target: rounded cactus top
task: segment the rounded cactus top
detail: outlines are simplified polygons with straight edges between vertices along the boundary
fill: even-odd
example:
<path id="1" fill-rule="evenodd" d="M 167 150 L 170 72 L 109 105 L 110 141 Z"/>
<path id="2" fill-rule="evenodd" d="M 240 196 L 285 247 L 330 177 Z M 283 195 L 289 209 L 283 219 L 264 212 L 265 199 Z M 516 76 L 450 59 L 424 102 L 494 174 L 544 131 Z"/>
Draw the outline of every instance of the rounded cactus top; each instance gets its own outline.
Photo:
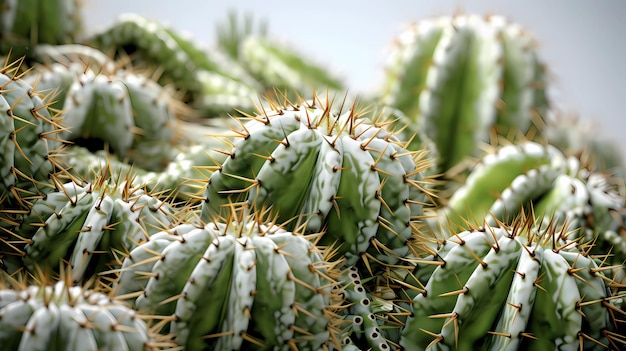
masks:
<path id="1" fill-rule="evenodd" d="M 346 253 L 352 263 L 370 254 L 378 260 L 395 261 L 410 250 L 409 245 L 414 229 L 412 222 L 420 215 L 428 194 L 422 186 L 424 166 L 418 152 L 407 152 L 393 134 L 377 123 L 359 117 L 359 109 L 353 106 L 345 111 L 337 111 L 333 104 L 316 97 L 310 101 L 282 105 L 271 103 L 234 132 L 241 138 L 235 141 L 229 157 L 211 176 L 202 210 L 203 219 L 208 222 L 232 203 L 247 201 L 260 208 L 271 208 L 281 223 L 289 222 L 292 229 L 303 224 L 309 233 L 324 231 L 319 244 L 326 245 L 338 244 L 340 254 Z"/>

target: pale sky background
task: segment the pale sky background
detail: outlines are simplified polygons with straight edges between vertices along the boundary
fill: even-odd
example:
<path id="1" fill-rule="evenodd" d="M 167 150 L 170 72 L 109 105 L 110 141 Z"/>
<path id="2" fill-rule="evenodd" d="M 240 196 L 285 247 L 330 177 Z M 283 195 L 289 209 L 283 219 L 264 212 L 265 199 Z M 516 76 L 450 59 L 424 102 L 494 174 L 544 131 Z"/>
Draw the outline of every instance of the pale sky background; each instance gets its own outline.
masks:
<path id="1" fill-rule="evenodd" d="M 110 25 L 120 13 L 133 12 L 164 22 L 182 31 L 190 32 L 195 39 L 208 46 L 214 45 L 216 23 L 225 21 L 229 10 L 237 10 L 240 14 L 253 13 L 257 19 L 267 18 L 270 34 L 291 42 L 300 51 L 327 65 L 346 79 L 352 92 L 366 92 L 376 88 L 382 80 L 386 52 L 393 38 L 399 34 L 408 23 L 433 16 L 448 15 L 460 10 L 468 13 L 504 15 L 525 27 L 540 43 L 539 54 L 554 75 L 551 82 L 553 102 L 563 110 L 578 113 L 582 118 L 592 121 L 603 135 L 616 141 L 626 153 L 626 87 L 626 0 L 532 0 L 518 1 L 474 0 L 354 1 L 328 0 L 302 1 L 266 0 L 261 1 L 245 0 L 224 1 L 210 0 L 83 0 L 87 30 L 96 31 Z"/>

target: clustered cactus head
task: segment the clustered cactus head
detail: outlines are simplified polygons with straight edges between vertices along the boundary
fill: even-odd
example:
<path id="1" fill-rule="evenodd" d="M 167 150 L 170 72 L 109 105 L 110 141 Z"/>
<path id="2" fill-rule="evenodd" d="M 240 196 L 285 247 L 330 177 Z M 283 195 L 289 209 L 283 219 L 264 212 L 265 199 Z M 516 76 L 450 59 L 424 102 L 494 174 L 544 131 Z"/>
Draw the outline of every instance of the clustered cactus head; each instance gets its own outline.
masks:
<path id="1" fill-rule="evenodd" d="M 348 265 L 362 260 L 365 265 L 381 263 L 395 263 L 403 256 L 411 252 L 411 242 L 414 232 L 414 221 L 422 215 L 422 209 L 430 194 L 421 186 L 428 181 L 422 175 L 423 168 L 420 152 L 408 152 L 385 127 L 359 118 L 359 110 L 354 105 L 346 111 L 333 112 L 332 102 L 316 97 L 312 100 L 281 104 L 270 102 L 270 107 L 253 116 L 247 116 L 250 120 L 234 131 L 238 136 L 228 158 L 210 177 L 202 210 L 202 219 L 208 221 L 225 213 L 231 203 L 248 202 L 260 208 L 271 207 L 281 223 L 291 222 L 291 229 L 303 224 L 306 231 L 312 233 L 324 230 L 318 244 L 334 246 L 338 255 L 346 257 Z"/>
<path id="2" fill-rule="evenodd" d="M 509 140 L 514 140 L 523 135 L 531 138 L 542 128 L 547 107 L 545 68 L 537 57 L 535 40 L 522 27 L 500 16 L 480 17 L 476 15 L 459 14 L 452 17 L 440 17 L 417 22 L 397 38 L 388 59 L 386 84 L 382 99 L 383 103 L 401 110 L 411 122 L 405 129 L 407 136 L 424 130 L 436 144 L 439 155 L 438 164 L 442 172 L 447 171 L 467 157 L 479 156 L 481 143 L 491 143 L 494 135 Z"/>
<path id="3" fill-rule="evenodd" d="M 53 185 L 49 180 L 49 176 L 56 171 L 55 155 L 61 145 L 60 136 L 62 129 L 58 115 L 51 112 L 43 96 L 22 79 L 23 75 L 17 73 L 23 61 L 19 60 L 10 64 L 6 61 L 4 67 L 0 69 L 0 108 L 2 116 L 0 116 L 0 193 L 0 208 L 10 207 L 14 208 L 25 207 L 24 203 L 53 189 Z"/>
<path id="4" fill-rule="evenodd" d="M 533 218 L 521 216 L 510 225 L 486 226 L 458 233 L 450 237 L 433 255 L 430 261 L 424 261 L 423 266 L 436 265 L 422 292 L 412 300 L 412 314 L 403 330 L 400 344 L 407 350 L 541 349 L 618 349 L 623 340 L 618 328 L 623 328 L 623 312 L 619 306 L 621 295 L 613 295 L 612 290 L 620 284 L 604 273 L 608 270 L 586 252 L 577 249 L 576 242 L 558 239 L 568 236 L 562 232 L 568 228 L 557 224 L 538 231 Z"/>
<path id="5" fill-rule="evenodd" d="M 333 330 L 330 319 L 332 312 L 333 266 L 325 261 L 323 252 L 303 235 L 282 229 L 266 219 L 264 213 L 248 214 L 246 210 L 232 206 L 233 216 L 201 226 L 186 224 L 152 235 L 148 241 L 134 249 L 124 261 L 115 291 L 120 298 L 127 297 L 131 299 L 135 308 L 148 314 L 162 316 L 164 329 L 174 336 L 174 340 L 187 350 L 223 349 L 234 350 L 287 348 L 302 350 L 319 350 L 331 337 Z"/>
<path id="6" fill-rule="evenodd" d="M 4 286 L 0 292 L 0 342 L 5 350 L 109 350 L 132 351 L 140 350 L 153 351 L 169 344 L 164 337 L 156 335 L 138 313 L 104 293 L 85 286 L 74 286 L 66 281 L 60 281 L 52 285 L 41 283 L 28 285 L 14 282 L 11 287 Z"/>

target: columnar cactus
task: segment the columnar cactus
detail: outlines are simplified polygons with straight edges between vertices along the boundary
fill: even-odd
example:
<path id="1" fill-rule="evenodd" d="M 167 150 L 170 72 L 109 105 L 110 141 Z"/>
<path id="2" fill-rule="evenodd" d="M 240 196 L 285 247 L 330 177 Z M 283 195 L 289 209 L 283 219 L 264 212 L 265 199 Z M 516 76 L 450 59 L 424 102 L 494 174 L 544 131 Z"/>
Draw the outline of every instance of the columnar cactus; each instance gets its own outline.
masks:
<path id="1" fill-rule="evenodd" d="M 44 70 L 37 84 L 39 89 L 57 93 L 54 107 L 63 111 L 63 125 L 65 129 L 61 137 L 70 141 L 82 139 L 85 143 L 108 144 L 121 158 L 128 158 L 142 168 L 150 170 L 162 170 L 169 162 L 174 155 L 173 148 L 176 142 L 177 124 L 175 102 L 169 91 L 155 82 L 141 75 L 122 70 L 111 72 L 103 69 L 110 66 L 90 68 L 90 64 L 70 63 L 68 67 L 59 62 Z"/>
<path id="2" fill-rule="evenodd" d="M 260 208 L 269 207 L 276 213 L 280 222 L 290 222 L 293 228 L 303 224 L 309 234 L 325 230 L 318 244 L 323 245 L 335 245 L 338 256 L 345 256 L 347 264 L 354 264 L 361 258 L 364 264 L 394 263 L 411 251 L 410 242 L 414 230 L 413 221 L 420 216 L 428 193 L 421 186 L 423 168 L 417 154 L 408 152 L 383 128 L 358 117 L 356 109 L 337 114 L 331 113 L 331 105 L 316 99 L 286 106 L 274 105 L 272 109 L 253 117 L 237 131 L 241 138 L 235 141 L 230 156 L 211 176 L 202 210 L 202 217 L 206 222 L 219 215 L 232 203 L 247 201 Z"/>
<path id="3" fill-rule="evenodd" d="M 411 122 L 407 127 L 407 132 L 423 130 L 435 141 L 439 154 L 438 164 L 442 171 L 447 171 L 468 156 L 479 156 L 481 142 L 490 142 L 493 135 L 509 139 L 525 134 L 531 136 L 541 129 L 545 112 L 548 106 L 545 89 L 545 69 L 537 57 L 534 40 L 518 25 L 512 23 L 500 16 L 457 15 L 420 21 L 399 36 L 389 56 L 383 102 L 404 112 Z"/>
<path id="4" fill-rule="evenodd" d="M 80 0 L 0 0 L 0 55 L 11 52 L 12 56 L 18 58 L 28 53 L 39 44 L 67 44 L 76 42 L 79 38 L 82 27 L 82 17 L 80 11 Z"/>
<path id="5" fill-rule="evenodd" d="M 612 296 L 609 288 L 616 283 L 606 276 L 595 260 L 575 248 L 576 242 L 555 245 L 555 237 L 566 237 L 563 227 L 550 227 L 543 231 L 535 231 L 532 221 L 519 220 L 510 227 L 486 227 L 462 232 L 450 238 L 433 256 L 431 264 L 437 264 L 423 291 L 413 299 L 411 316 L 404 327 L 400 344 L 407 350 L 477 350 L 532 349 L 542 350 L 619 349 L 625 342 L 616 331 L 621 322 L 618 313 L 623 313 L 614 301 L 624 296 Z"/>
<path id="6" fill-rule="evenodd" d="M 322 66 L 295 50 L 287 44 L 272 40 L 268 36 L 250 35 L 240 42 L 240 61 L 251 73 L 260 82 L 264 85 L 266 90 L 276 89 L 290 91 L 296 91 L 304 95 L 309 94 L 313 91 L 338 91 L 343 89 L 343 82 Z"/>
<path id="7" fill-rule="evenodd" d="M 116 179 L 103 173 L 99 179 L 92 183 L 79 184 L 72 182 L 61 185 L 58 191 L 50 193 L 45 197 L 35 201 L 29 212 L 22 217 L 19 226 L 14 229 L 15 237 L 22 241 L 22 247 L 17 243 L 13 244 L 20 252 L 14 253 L 22 256 L 26 267 L 32 271 L 38 268 L 47 271 L 59 271 L 64 264 L 70 263 L 70 278 L 77 282 L 85 281 L 101 272 L 108 271 L 121 264 L 121 260 L 125 254 L 154 233 L 170 226 L 177 220 L 173 209 L 167 204 L 133 186 L 130 179 Z"/>
<path id="8" fill-rule="evenodd" d="M 120 53 L 130 55 L 134 60 L 132 65 L 158 71 L 161 77 L 159 82 L 163 84 L 172 84 L 182 91 L 189 94 L 188 100 L 198 108 L 211 110 L 216 108 L 212 103 L 228 106 L 228 96 L 248 103 L 245 107 L 249 107 L 249 101 L 253 100 L 259 88 L 258 83 L 241 67 L 237 63 L 218 51 L 205 49 L 183 34 L 156 21 L 134 14 L 124 14 L 109 28 L 91 37 L 88 41 L 90 45 L 110 54 Z M 217 87 L 224 83 L 224 90 L 220 92 Z"/>
<path id="9" fill-rule="evenodd" d="M 60 139 L 61 127 L 59 123 L 59 117 L 50 111 L 41 94 L 36 91 L 16 73 L 23 61 L 19 60 L 0 69 L 0 108 L 1 112 L 0 121 L 0 194 L 0 198 L 6 198 L 6 204 L 0 199 L 0 208 L 10 206 L 14 208 L 21 205 L 23 199 L 33 198 L 52 190 L 54 186 L 48 180 L 51 173 L 55 171 L 54 155 L 61 146 Z"/>
<path id="10" fill-rule="evenodd" d="M 106 294 L 78 286 L 73 286 L 63 280 L 51 286 L 32 285 L 22 288 L 0 290 L 0 342 L 4 350 L 112 350 L 129 351 L 144 350 L 148 351 L 157 350 L 157 337 L 152 334 L 147 325 L 135 311 L 120 303 L 114 301 Z"/>
<path id="11" fill-rule="evenodd" d="M 331 291 L 334 284 L 322 253 L 305 237 L 265 222 L 261 216 L 242 216 L 228 220 L 197 226 L 186 224 L 151 236 L 149 241 L 134 249 L 124 261 L 116 290 L 119 297 L 136 297 L 133 302 L 136 309 L 152 315 L 161 316 L 169 322 L 165 329 L 174 335 L 174 340 L 186 350 L 251 350 L 255 349 L 274 350 L 319 350 L 330 338 L 331 329 L 327 314 L 331 312 Z"/>

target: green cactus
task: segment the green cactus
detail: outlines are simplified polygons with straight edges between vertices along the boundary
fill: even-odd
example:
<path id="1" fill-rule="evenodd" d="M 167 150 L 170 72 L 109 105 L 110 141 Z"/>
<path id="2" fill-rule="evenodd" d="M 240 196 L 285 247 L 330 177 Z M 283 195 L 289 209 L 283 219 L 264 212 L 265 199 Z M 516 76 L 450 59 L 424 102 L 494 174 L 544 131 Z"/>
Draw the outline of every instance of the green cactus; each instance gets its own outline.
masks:
<path id="1" fill-rule="evenodd" d="M 443 173 L 467 158 L 480 156 L 481 144 L 493 142 L 493 136 L 513 140 L 522 135 L 531 138 L 542 129 L 544 116 L 548 107 L 546 92 L 545 68 L 537 57 L 535 41 L 518 25 L 512 23 L 500 16 L 456 15 L 452 17 L 443 17 L 421 21 L 412 26 L 398 37 L 388 58 L 387 75 L 382 100 L 385 104 L 398 109 L 405 113 L 410 122 L 407 126 L 407 131 L 424 131 L 436 144 L 439 156 L 438 165 Z"/>
<path id="2" fill-rule="evenodd" d="M 576 157 L 567 157 L 552 145 L 544 146 L 531 142 L 502 147 L 484 156 L 467 177 L 466 183 L 455 192 L 444 207 L 437 210 L 437 216 L 428 220 L 441 237 L 446 237 L 455 232 L 469 229 L 484 224 L 495 225 L 500 222 L 509 223 L 523 211 L 533 211 L 538 218 L 543 218 L 539 225 L 545 226 L 551 223 L 566 224 L 570 231 L 568 240 L 578 240 L 582 243 L 593 243 L 589 252 L 595 255 L 605 255 L 612 253 L 606 259 L 608 263 L 622 265 L 626 260 L 626 237 L 624 233 L 626 218 L 623 213 L 625 201 L 619 190 L 605 174 L 585 169 Z"/>
<path id="3" fill-rule="evenodd" d="M 68 350 L 84 350 L 157 351 L 159 345 L 157 336 L 153 335 L 140 315 L 126 306 L 113 300 L 107 294 L 77 286 L 73 286 L 63 280 L 51 286 L 35 285 L 13 289 L 0 289 L 0 342 L 4 350 L 53 350 L 57 351 Z"/>
<path id="4" fill-rule="evenodd" d="M 132 251 L 124 262 L 116 289 L 118 297 L 132 297 L 135 308 L 148 314 L 160 316 L 169 322 L 165 329 L 175 336 L 174 340 L 187 350 L 223 349 L 227 350 L 278 349 L 318 350 L 329 340 L 331 331 L 328 318 L 333 282 L 322 254 L 308 239 L 296 233 L 287 231 L 263 220 L 263 215 L 251 216 L 241 213 L 226 220 L 199 226 L 184 224 L 169 231 L 151 235 L 150 240 Z"/>
<path id="5" fill-rule="evenodd" d="M 12 229 L 14 255 L 23 256 L 24 265 L 31 271 L 38 269 L 45 271 L 58 271 L 65 261 L 70 264 L 69 276 L 76 282 L 85 281 L 120 264 L 125 254 L 154 233 L 177 223 L 175 212 L 168 204 L 133 186 L 132 179 L 108 175 L 105 169 L 99 178 L 92 183 L 78 184 L 72 181 L 59 186 L 59 190 L 33 202 L 33 206 L 28 213 L 20 216 L 18 225 Z"/>
<path id="6" fill-rule="evenodd" d="M 0 0 L 0 55 L 5 55 L 10 52 L 12 57 L 19 58 L 25 55 L 29 56 L 38 44 L 50 44 L 55 45 L 72 43 L 78 41 L 82 28 L 82 18 L 80 10 L 80 0 Z"/>
<path id="7" fill-rule="evenodd" d="M 308 233 L 324 232 L 317 244 L 335 246 L 338 257 L 345 257 L 350 266 L 360 260 L 365 266 L 383 263 L 395 263 L 411 251 L 414 222 L 421 214 L 429 193 L 422 187 L 424 167 L 420 155 L 408 152 L 396 141 L 391 133 L 359 117 L 356 109 L 333 114 L 331 105 L 316 97 L 313 101 L 302 101 L 296 104 L 273 104 L 273 109 L 261 113 L 242 126 L 229 158 L 211 175 L 202 209 L 202 220 L 211 221 L 216 215 L 222 217 L 229 204 L 247 201 L 260 208 L 271 207 L 281 223 L 289 222 L 290 229 L 304 224 Z"/>
<path id="8" fill-rule="evenodd" d="M 437 264 L 425 285 L 424 291 L 413 299 L 411 316 L 404 327 L 400 344 L 407 350 L 479 350 L 534 349 L 540 350 L 617 349 L 625 342 L 616 332 L 622 322 L 618 316 L 622 312 L 614 300 L 623 297 L 624 292 L 614 297 L 608 288 L 617 283 L 604 274 L 604 269 L 596 264 L 595 260 L 575 248 L 576 242 L 567 241 L 561 246 L 558 238 L 567 237 L 563 227 L 555 226 L 539 231 L 532 219 L 522 217 L 510 226 L 476 228 L 454 235 L 436 251 L 428 265 Z"/>
<path id="9" fill-rule="evenodd" d="M 231 112 L 238 105 L 229 105 L 230 98 L 245 103 L 244 109 L 248 109 L 260 88 L 259 84 L 237 63 L 226 55 L 216 50 L 210 50 L 197 44 L 189 37 L 163 25 L 157 21 L 146 18 L 136 14 L 123 14 L 113 25 L 91 37 L 87 42 L 92 46 L 112 55 L 123 53 L 133 58 L 133 66 L 159 72 L 161 85 L 172 84 L 178 89 L 188 95 L 185 99 L 197 108 L 214 113 Z"/>
<path id="10" fill-rule="evenodd" d="M 54 189 L 54 185 L 49 180 L 50 175 L 55 172 L 57 164 L 55 160 L 55 155 L 61 147 L 60 137 L 61 129 L 59 116 L 50 111 L 44 97 L 25 81 L 17 73 L 23 61 L 19 60 L 0 69 L 0 108 L 2 115 L 0 119 L 0 209 L 15 209 L 28 207 L 23 203 Z"/>
<path id="11" fill-rule="evenodd" d="M 263 84 L 266 91 L 271 92 L 274 88 L 282 91 L 297 92 L 302 96 L 309 95 L 313 92 L 340 91 L 344 89 L 344 85 L 341 79 L 337 77 L 321 65 L 308 58 L 305 54 L 299 52 L 286 43 L 271 39 L 267 36 L 257 35 L 251 35 L 242 39 L 240 46 L 240 61 L 257 80 Z"/>
<path id="12" fill-rule="evenodd" d="M 174 156 L 173 146 L 177 143 L 177 131 L 176 102 L 168 90 L 146 77 L 123 70 L 107 71 L 106 67 L 88 63 L 84 64 L 73 62 L 67 66 L 57 62 L 42 70 L 43 74 L 33 76 L 39 90 L 55 93 L 54 109 L 63 110 L 63 125 L 65 129 L 61 135 L 64 139 L 96 148 L 102 148 L 102 144 L 108 144 L 114 152 L 134 163 L 139 167 L 149 170 L 162 170 Z"/>

